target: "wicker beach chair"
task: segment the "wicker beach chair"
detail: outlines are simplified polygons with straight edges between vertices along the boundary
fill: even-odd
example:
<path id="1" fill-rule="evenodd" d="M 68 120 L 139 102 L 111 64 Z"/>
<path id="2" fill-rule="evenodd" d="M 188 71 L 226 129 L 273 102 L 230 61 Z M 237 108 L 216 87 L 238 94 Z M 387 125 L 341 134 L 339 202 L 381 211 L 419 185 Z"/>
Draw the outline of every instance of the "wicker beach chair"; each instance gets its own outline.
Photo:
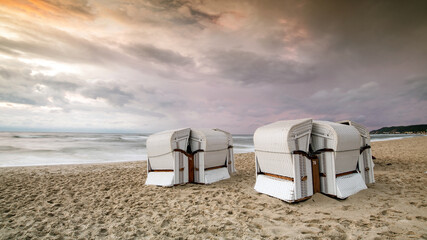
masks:
<path id="1" fill-rule="evenodd" d="M 189 181 L 188 160 L 187 148 L 190 135 L 190 131 L 189 127 L 184 129 L 170 130 L 150 135 L 147 141 L 147 151 L 148 155 L 147 168 L 148 175 L 147 173 L 146 185 L 170 186 L 187 183 Z"/>
<path id="2" fill-rule="evenodd" d="M 319 159 L 321 192 L 328 195 L 342 199 L 344 199 L 362 190 L 367 188 L 362 176 L 357 169 L 357 165 L 359 160 L 360 150 L 360 135 L 356 128 L 347 125 L 325 121 L 313 121 L 313 126 L 311 136 L 311 145 L 312 149 Z"/>
<path id="3" fill-rule="evenodd" d="M 184 129 L 170 130 L 151 135 L 147 140 L 147 148 L 148 156 L 146 185 L 170 186 L 188 183 L 196 183 L 209 184 L 224 179 L 230 178 L 230 174 L 235 172 L 233 150 L 233 142 L 231 134 L 225 131 L 218 129 L 194 129 L 186 128 Z"/>
<path id="4" fill-rule="evenodd" d="M 222 130 L 216 129 L 191 129 L 190 144 L 191 151 L 194 156 L 194 182 L 199 183 L 208 184 L 225 179 L 230 178 L 230 174 L 234 172 L 234 158 L 232 152 L 232 141 L 231 134 Z"/>
<path id="5" fill-rule="evenodd" d="M 312 166 L 308 154 L 312 123 L 312 119 L 300 119 L 298 120 L 280 121 L 263 126 L 257 129 L 254 135 L 255 156 L 256 170 L 256 179 L 255 190 L 261 193 L 269 195 L 283 200 L 289 202 L 295 202 L 304 200 L 311 197 L 313 192 Z"/>

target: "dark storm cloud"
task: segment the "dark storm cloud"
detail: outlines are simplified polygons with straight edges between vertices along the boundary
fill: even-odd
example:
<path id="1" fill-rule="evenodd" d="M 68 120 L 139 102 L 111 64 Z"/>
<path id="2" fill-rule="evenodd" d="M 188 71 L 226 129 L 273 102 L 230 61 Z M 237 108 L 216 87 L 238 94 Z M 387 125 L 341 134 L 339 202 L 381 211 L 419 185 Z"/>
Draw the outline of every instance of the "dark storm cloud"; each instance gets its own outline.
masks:
<path id="1" fill-rule="evenodd" d="M 259 10 L 259 15 L 264 21 L 263 27 L 269 30 L 258 38 L 259 44 L 273 51 L 278 51 L 289 46 L 298 48 L 297 52 L 304 53 L 309 60 L 315 63 L 319 75 L 327 77 L 332 73 L 339 73 L 341 68 L 351 68 L 356 72 L 365 72 L 370 69 L 383 72 L 390 71 L 398 65 L 405 67 L 407 71 L 419 71 L 425 69 L 427 50 L 427 22 L 426 14 L 427 8 L 427 1 L 409 1 L 404 3 L 400 1 L 264 1 L 255 3 Z M 389 81 L 385 79 L 375 79 L 382 82 Z M 324 82 L 333 81 L 325 78 Z M 399 76 L 403 79 L 408 76 Z"/>
<path id="2" fill-rule="evenodd" d="M 377 83 L 373 82 L 361 86 L 357 88 L 345 89 L 335 88 L 326 90 L 322 90 L 317 92 L 313 95 L 309 97 L 308 101 L 302 102 L 303 108 L 314 114 L 330 114 L 334 115 L 346 112 L 348 113 L 351 112 L 352 114 L 357 113 L 365 113 L 369 110 L 369 106 L 366 104 L 373 101 L 378 97 L 379 87 Z M 301 105 L 301 103 L 296 103 L 297 105 Z"/>
<path id="3" fill-rule="evenodd" d="M 216 24 L 217 19 L 221 17 L 222 12 L 218 12 L 212 13 L 202 9 L 201 8 L 204 4 L 197 1 L 186 1 L 177 0 L 175 1 L 146 1 L 124 2 L 116 1 L 118 2 L 111 2 L 108 6 L 110 15 L 119 20 L 128 24 L 141 24 L 158 27 L 170 27 L 171 25 L 178 27 L 194 26 L 200 29 L 205 29 L 207 24 Z"/>
<path id="4" fill-rule="evenodd" d="M 0 68 L 0 100 L 13 103 L 27 104 L 39 106 L 54 105 L 68 110 L 69 101 L 65 97 L 65 92 L 81 94 L 86 97 L 94 99 L 102 98 L 108 101 L 111 105 L 120 107 L 134 99 L 133 94 L 125 91 L 115 84 L 77 84 L 77 82 L 84 83 L 84 81 L 75 76 L 71 75 L 60 74 L 55 76 L 49 76 L 41 74 L 36 74 L 32 75 L 29 69 L 20 70 Z"/>
<path id="5" fill-rule="evenodd" d="M 108 87 L 102 86 L 93 86 L 93 87 L 86 89 L 82 91 L 82 95 L 93 99 L 101 98 L 105 99 L 113 105 L 115 106 L 119 106 L 119 107 L 124 105 L 133 99 L 134 99 L 134 95 L 130 93 L 124 91 L 117 86 Z"/>
<path id="6" fill-rule="evenodd" d="M 404 97 L 412 97 L 420 101 L 427 101 L 427 76 L 417 78 L 408 80 L 405 85 L 407 89 L 402 93 L 403 98 Z"/>
<path id="7" fill-rule="evenodd" d="M 221 14 L 210 14 L 201 10 L 196 9 L 193 7 L 189 6 L 189 8 L 191 15 L 197 19 L 207 20 L 214 23 L 215 22 L 220 18 Z"/>
<path id="8" fill-rule="evenodd" d="M 171 23 L 178 23 L 176 22 L 183 23 L 192 24 L 197 23 L 201 21 L 215 22 L 219 18 L 221 14 L 215 14 L 209 13 L 200 9 L 197 2 L 191 1 L 176 1 L 149 1 L 157 8 L 154 8 L 158 11 L 166 12 L 173 17 Z M 189 15 L 187 15 L 179 10 L 184 8 L 188 9 Z"/>
<path id="9" fill-rule="evenodd" d="M 272 83 L 276 84 L 285 83 L 304 83 L 312 81 L 315 76 L 314 68 L 305 64 L 290 60 L 283 60 L 273 55 L 265 56 L 251 52 L 236 50 L 232 50 L 228 51 L 216 51 L 209 54 L 208 58 L 212 66 L 219 74 L 223 78 L 240 82 L 247 84 L 264 83 Z"/>
<path id="10" fill-rule="evenodd" d="M 348 58 L 352 58 L 356 62 L 366 65 L 372 64 L 377 67 L 383 66 L 386 64 L 405 64 L 405 59 L 416 60 L 414 59 L 424 60 L 427 53 L 427 16 L 426 18 L 427 5 L 427 1 L 409 1 L 404 3 L 400 1 L 334 1 L 328 2 L 312 1 L 304 5 L 298 17 L 299 21 L 306 27 L 314 39 L 331 38 L 328 47 L 323 51 L 338 54 L 337 59 Z"/>
<path id="11" fill-rule="evenodd" d="M 10 79 L 11 75 L 13 75 L 13 71 L 12 73 L 10 70 L 0 66 L 0 75 L 1 79 L 6 80 Z"/>
<path id="12" fill-rule="evenodd" d="M 157 63 L 169 65 L 183 66 L 188 65 L 193 63 L 192 58 L 183 56 L 180 54 L 171 50 L 158 48 L 152 45 L 144 44 L 133 44 L 125 46 L 124 47 L 128 53 L 142 60 L 147 61 L 153 61 Z"/>
<path id="13" fill-rule="evenodd" d="M 129 90 L 125 90 L 116 83 L 87 83 L 78 76 L 70 74 L 59 74 L 54 76 L 50 76 L 42 74 L 32 74 L 29 66 L 21 62 L 21 68 L 9 67 L 0 67 L 0 102 L 4 102 L 40 106 L 58 107 L 67 112 L 75 110 L 93 111 L 92 108 L 81 105 L 74 106 L 66 96 L 66 93 L 77 94 L 92 99 L 105 99 L 109 105 L 116 107 L 121 107 L 123 112 L 131 112 L 159 118 L 164 116 L 164 114 L 139 107 L 127 106 L 128 103 L 136 99 L 133 93 Z M 140 87 L 132 86 L 137 89 L 140 97 L 140 103 L 144 103 L 148 100 L 143 98 L 147 96 L 152 100 L 155 99 L 158 92 Z M 162 99 L 158 99 L 159 105 L 162 105 Z M 8 65 L 16 65 L 16 63 L 12 63 Z M 122 108 L 126 106 L 129 109 Z"/>
<path id="14" fill-rule="evenodd" d="M 49 78 L 44 80 L 43 81 L 43 77 L 41 77 L 40 82 L 54 89 L 57 89 L 65 91 L 74 91 L 79 88 L 79 85 L 73 82 L 69 82 L 75 80 L 74 78 L 70 78 L 69 76 L 64 76 L 60 75 L 54 78 L 59 79 L 69 79 L 69 81 L 56 80 L 50 79 Z M 36 75 L 39 76 L 41 75 Z"/>
<path id="15" fill-rule="evenodd" d="M 317 35 L 324 34 L 332 34 L 344 41 L 353 44 L 363 42 L 369 42 L 389 38 L 396 40 L 406 39 L 413 33 L 426 28 L 427 21 L 425 15 L 427 8 L 427 1 L 410 1 L 403 3 L 400 1 L 372 1 L 366 0 L 364 1 L 324 1 L 326 2 L 315 1 L 305 2 L 305 5 L 297 10 L 296 14 L 300 17 L 300 21 L 309 28 L 311 32 Z"/>
<path id="16" fill-rule="evenodd" d="M 1 92 L 0 95 L 0 101 L 2 101 L 12 103 L 24 104 L 35 105 L 40 105 L 42 102 L 42 105 L 45 105 L 46 102 L 36 101 L 35 100 L 30 98 L 31 97 L 23 96 L 18 93 L 13 93 Z"/>
<path id="17" fill-rule="evenodd" d="M 7 102 L 40 106 L 52 105 L 49 98 L 57 104 L 64 104 L 68 103 L 63 94 L 67 91 L 75 91 L 78 87 L 76 81 L 77 79 L 68 75 L 61 74 L 54 76 L 48 76 L 40 74 L 31 74 L 30 68 L 25 67 L 25 64 L 21 63 L 21 68 L 12 68 L 0 67 L 0 100 Z"/>

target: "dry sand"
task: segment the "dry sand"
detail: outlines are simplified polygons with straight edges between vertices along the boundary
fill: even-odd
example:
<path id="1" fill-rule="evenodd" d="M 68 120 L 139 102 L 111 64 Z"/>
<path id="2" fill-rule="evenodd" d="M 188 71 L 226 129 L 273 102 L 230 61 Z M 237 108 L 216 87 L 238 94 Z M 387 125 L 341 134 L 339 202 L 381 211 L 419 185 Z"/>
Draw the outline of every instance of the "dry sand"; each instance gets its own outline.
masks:
<path id="1" fill-rule="evenodd" d="M 171 188 L 144 186 L 146 175 L 146 162 L 108 164 L 9 168 L 0 169 L 0 239 L 47 238 L 57 239 L 68 238 L 76 239 L 101 238 L 114 239 L 118 238 L 193 239 L 258 239 L 262 238 L 273 239 L 295 238 L 300 239 L 413 239 L 427 238 L 427 204 L 426 200 L 427 176 L 427 136 L 408 139 L 373 143 L 373 154 L 377 157 L 375 170 L 376 182 L 365 190 L 345 200 L 338 200 L 319 194 L 304 202 L 292 204 L 255 192 L 253 188 L 255 181 L 253 153 L 236 155 L 236 165 L 238 173 L 230 179 L 210 185 L 189 184 Z"/>

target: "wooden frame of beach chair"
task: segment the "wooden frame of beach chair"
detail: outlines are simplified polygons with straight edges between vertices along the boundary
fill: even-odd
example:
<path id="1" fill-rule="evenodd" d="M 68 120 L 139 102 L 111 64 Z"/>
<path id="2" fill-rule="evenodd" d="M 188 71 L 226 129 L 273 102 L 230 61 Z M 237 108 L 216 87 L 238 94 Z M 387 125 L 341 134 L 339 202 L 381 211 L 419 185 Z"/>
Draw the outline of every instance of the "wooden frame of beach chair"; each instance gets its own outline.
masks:
<path id="1" fill-rule="evenodd" d="M 255 154 L 256 176 L 256 182 L 254 189 L 259 192 L 265 194 L 278 198 L 287 202 L 298 202 L 310 198 L 313 194 L 313 186 L 312 163 L 308 155 L 310 136 L 312 125 L 312 119 L 301 119 L 297 120 L 280 121 L 260 127 L 255 131 L 254 138 Z"/>
<path id="2" fill-rule="evenodd" d="M 355 127 L 332 122 L 324 121 L 313 121 L 313 126 L 311 136 L 311 146 L 314 153 L 319 159 L 321 191 L 322 193 L 342 199 L 344 199 L 362 190 L 367 188 L 365 183 L 361 175 L 357 170 L 357 165 L 360 153 L 360 135 Z"/>
<path id="3" fill-rule="evenodd" d="M 359 132 L 361 137 L 360 150 L 358 165 L 358 169 L 362 176 L 366 184 L 375 183 L 374 172 L 374 165 L 371 148 L 370 143 L 370 137 L 369 130 L 364 126 L 353 121 L 349 120 L 345 120 L 343 121 L 339 121 L 339 123 L 352 126 L 356 128 Z"/>

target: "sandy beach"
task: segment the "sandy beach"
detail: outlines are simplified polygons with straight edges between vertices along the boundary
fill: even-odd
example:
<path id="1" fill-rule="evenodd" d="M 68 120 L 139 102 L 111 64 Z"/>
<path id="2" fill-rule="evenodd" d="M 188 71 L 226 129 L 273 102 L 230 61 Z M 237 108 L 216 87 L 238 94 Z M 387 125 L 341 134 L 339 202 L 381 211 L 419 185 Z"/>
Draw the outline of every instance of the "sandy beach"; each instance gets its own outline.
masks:
<path id="1" fill-rule="evenodd" d="M 189 184 L 170 188 L 144 186 L 146 175 L 146 162 L 133 162 L 109 164 L 0 168 L 0 239 L 37 239 L 41 238 L 58 239 L 89 239 L 98 238 L 115 239 L 119 238 L 188 239 L 359 239 L 427 239 L 427 136 L 414 138 L 373 143 L 376 182 L 367 189 L 345 200 L 337 200 L 318 193 L 308 200 L 297 204 L 289 204 L 277 199 L 254 192 L 253 187 L 255 182 L 254 157 L 253 153 L 235 155 L 237 173 L 230 179 L 210 185 Z"/>

